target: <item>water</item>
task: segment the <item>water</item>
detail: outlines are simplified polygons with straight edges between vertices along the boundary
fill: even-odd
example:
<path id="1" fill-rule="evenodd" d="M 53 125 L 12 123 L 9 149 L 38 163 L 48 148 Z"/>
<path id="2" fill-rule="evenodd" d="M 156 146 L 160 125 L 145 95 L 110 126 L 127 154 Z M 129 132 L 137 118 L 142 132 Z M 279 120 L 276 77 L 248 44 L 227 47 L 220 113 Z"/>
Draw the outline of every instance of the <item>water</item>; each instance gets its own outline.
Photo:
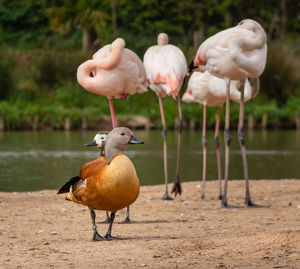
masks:
<path id="1" fill-rule="evenodd" d="M 91 141 L 95 134 L 95 131 L 75 132 L 6 132 L 0 133 L 0 191 L 30 191 L 44 189 L 57 189 L 71 177 L 77 175 L 82 164 L 96 158 L 100 152 L 95 148 L 85 148 L 84 144 Z M 300 132 L 294 131 L 254 131 L 246 133 L 247 143 L 247 154 L 250 178 L 259 179 L 299 178 L 300 172 Z M 161 131 L 136 131 L 134 136 L 145 141 L 145 145 L 132 145 L 126 152 L 134 163 L 142 185 L 162 184 L 164 180 L 163 171 L 163 157 L 162 153 L 163 143 Z M 180 174 L 181 181 L 192 181 L 201 180 L 202 170 L 202 157 L 201 132 L 197 131 L 189 132 L 185 131 L 182 136 L 182 150 Z M 236 133 L 232 131 L 232 140 L 230 160 L 230 179 L 239 179 L 243 178 L 242 162 Z M 177 137 L 176 132 L 169 131 L 168 139 L 169 182 L 173 182 L 175 176 Z M 213 132 L 208 131 L 208 156 L 207 179 L 217 179 L 217 172 L 213 138 Z M 223 138 L 221 136 L 222 164 L 224 164 L 224 147 Z"/>

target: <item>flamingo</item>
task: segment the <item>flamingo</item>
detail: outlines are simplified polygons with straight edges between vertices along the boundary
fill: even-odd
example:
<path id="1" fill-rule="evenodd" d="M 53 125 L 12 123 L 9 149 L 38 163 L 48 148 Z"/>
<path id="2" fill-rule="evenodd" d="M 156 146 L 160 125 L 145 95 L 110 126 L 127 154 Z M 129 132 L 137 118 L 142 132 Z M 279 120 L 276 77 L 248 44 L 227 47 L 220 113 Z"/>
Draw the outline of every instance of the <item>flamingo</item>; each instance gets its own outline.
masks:
<path id="1" fill-rule="evenodd" d="M 218 199 L 222 200 L 222 183 L 221 168 L 219 134 L 221 110 L 223 104 L 226 100 L 226 84 L 224 80 L 210 74 L 209 72 L 205 71 L 204 73 L 198 72 L 194 72 L 190 77 L 186 91 L 181 100 L 188 103 L 193 102 L 197 102 L 203 105 L 203 120 L 202 135 L 203 157 L 202 183 L 201 194 L 201 198 L 205 199 L 206 166 L 207 153 L 206 124 L 206 118 L 207 106 L 217 106 L 217 110 L 214 139 L 215 143 L 217 160 L 217 166 L 219 186 L 219 192 Z M 259 91 L 259 79 L 251 79 L 251 86 L 248 79 L 246 78 L 244 100 L 246 102 L 255 97 Z M 241 93 L 238 88 L 242 85 L 239 81 L 232 81 L 230 85 L 230 99 L 236 103 L 240 103 L 241 97 Z"/>
<path id="2" fill-rule="evenodd" d="M 117 98 L 128 99 L 130 95 L 137 93 L 143 93 L 147 91 L 148 84 L 146 76 L 146 72 L 143 64 L 139 57 L 132 51 L 126 48 L 125 47 L 125 42 L 122 38 L 118 38 L 113 42 L 103 47 L 94 54 L 91 60 L 87 60 L 78 67 L 77 74 L 77 81 L 84 89 L 90 92 L 108 97 L 112 123 L 112 127 L 116 129 L 116 122 L 113 103 L 113 97 Z M 126 218 L 124 223 L 131 223 L 131 220 Z M 127 214 L 129 217 L 129 208 L 127 208 Z"/>
<path id="3" fill-rule="evenodd" d="M 245 203 L 247 207 L 259 207 L 251 201 L 250 195 L 247 160 L 246 155 L 245 138 L 243 130 L 244 126 L 244 87 L 246 78 L 258 78 L 263 72 L 266 64 L 267 48 L 267 37 L 265 31 L 259 23 L 250 19 L 245 19 L 238 23 L 235 27 L 229 28 L 218 33 L 209 38 L 201 44 L 193 61 L 190 66 L 190 69 L 199 66 L 201 70 L 206 70 L 212 74 L 225 80 L 226 84 L 226 115 L 224 135 L 225 143 L 225 163 L 224 190 L 221 207 L 229 207 L 227 200 L 228 173 L 229 161 L 230 143 L 231 139 L 229 129 L 230 93 L 230 86 L 231 80 L 240 80 L 242 84 L 241 91 L 241 95 L 238 130 L 238 138 L 242 154 L 243 166 L 246 189 Z"/>
<path id="4" fill-rule="evenodd" d="M 155 92 L 158 98 L 163 129 L 164 149 L 164 165 L 165 187 L 165 193 L 161 199 L 166 200 L 172 200 L 168 192 L 168 182 L 167 159 L 167 131 L 162 98 L 168 95 L 172 95 L 173 98 L 178 100 L 177 101 L 179 120 L 178 140 L 177 149 L 176 177 L 171 192 L 176 195 L 182 192 L 179 176 L 179 170 L 182 126 L 182 112 L 181 108 L 180 95 L 179 93 L 185 77 L 187 74 L 187 63 L 183 52 L 177 47 L 171 44 L 168 44 L 168 35 L 165 33 L 159 33 L 157 40 L 157 44 L 148 48 L 144 55 L 144 63 L 148 79 L 150 84 L 150 88 Z"/>

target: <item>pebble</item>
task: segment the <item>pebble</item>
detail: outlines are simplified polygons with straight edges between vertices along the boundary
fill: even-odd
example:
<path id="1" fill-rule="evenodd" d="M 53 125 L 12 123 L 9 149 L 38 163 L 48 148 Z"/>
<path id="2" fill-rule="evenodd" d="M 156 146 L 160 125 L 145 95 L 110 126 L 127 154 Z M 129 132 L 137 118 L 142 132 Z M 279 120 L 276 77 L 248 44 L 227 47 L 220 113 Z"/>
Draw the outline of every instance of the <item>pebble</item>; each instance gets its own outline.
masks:
<path id="1" fill-rule="evenodd" d="M 52 235 L 57 235 L 57 232 L 56 231 L 52 231 L 51 234 Z"/>

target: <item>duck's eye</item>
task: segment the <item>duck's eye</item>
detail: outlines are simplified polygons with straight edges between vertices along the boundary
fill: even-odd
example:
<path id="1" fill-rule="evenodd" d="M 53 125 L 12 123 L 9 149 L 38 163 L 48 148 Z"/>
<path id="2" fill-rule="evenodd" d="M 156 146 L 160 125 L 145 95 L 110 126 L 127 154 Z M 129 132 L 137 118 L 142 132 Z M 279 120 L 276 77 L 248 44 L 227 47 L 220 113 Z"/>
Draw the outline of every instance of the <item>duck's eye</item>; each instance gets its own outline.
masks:
<path id="1" fill-rule="evenodd" d="M 121 133 L 122 136 L 126 135 L 124 134 L 126 133 Z"/>
<path id="2" fill-rule="evenodd" d="M 101 137 L 102 141 L 104 138 L 105 137 Z"/>

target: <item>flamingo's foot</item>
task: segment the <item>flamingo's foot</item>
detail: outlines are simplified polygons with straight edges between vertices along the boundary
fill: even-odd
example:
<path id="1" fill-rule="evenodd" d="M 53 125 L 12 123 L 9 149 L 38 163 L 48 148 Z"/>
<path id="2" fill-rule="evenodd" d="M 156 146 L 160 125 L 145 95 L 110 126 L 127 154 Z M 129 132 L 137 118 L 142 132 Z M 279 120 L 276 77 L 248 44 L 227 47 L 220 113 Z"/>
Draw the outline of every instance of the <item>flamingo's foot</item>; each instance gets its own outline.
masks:
<path id="1" fill-rule="evenodd" d="M 205 194 L 203 193 L 201 193 L 201 199 L 204 200 L 205 200 Z"/>
<path id="2" fill-rule="evenodd" d="M 181 182 L 180 184 L 179 176 L 176 176 L 171 192 L 171 194 L 175 193 L 174 194 L 176 198 L 177 194 L 181 195 L 182 193 Z"/>
<path id="3" fill-rule="evenodd" d="M 245 204 L 247 208 L 267 208 L 270 206 L 261 205 L 253 203 L 250 199 L 246 200 L 245 199 Z"/>
<path id="4" fill-rule="evenodd" d="M 161 197 L 159 198 L 152 198 L 152 200 L 175 200 L 170 196 L 169 195 L 167 192 Z"/>
<path id="5" fill-rule="evenodd" d="M 221 206 L 223 208 L 234 208 L 232 209 L 237 208 L 241 208 L 241 206 L 237 206 L 233 205 L 227 203 L 227 201 L 223 201 L 222 199 Z"/>

